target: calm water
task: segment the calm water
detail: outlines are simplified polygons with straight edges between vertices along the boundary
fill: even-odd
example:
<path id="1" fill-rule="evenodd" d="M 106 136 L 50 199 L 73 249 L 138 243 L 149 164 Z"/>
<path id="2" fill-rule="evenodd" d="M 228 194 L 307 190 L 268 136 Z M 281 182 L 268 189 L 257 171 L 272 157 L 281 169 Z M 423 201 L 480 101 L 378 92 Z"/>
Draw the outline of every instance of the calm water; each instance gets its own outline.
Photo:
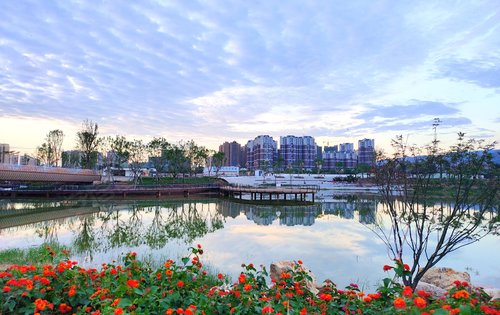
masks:
<path id="1" fill-rule="evenodd" d="M 374 196 L 334 196 L 332 192 L 323 192 L 323 201 L 311 206 L 261 206 L 242 204 L 219 199 L 192 200 L 64 200 L 56 201 L 0 200 L 0 250 L 12 248 L 24 248 L 54 241 L 72 248 L 73 258 L 85 267 L 96 266 L 120 257 L 122 253 L 133 251 L 153 262 L 160 263 L 169 258 L 178 259 L 188 252 L 188 247 L 201 243 L 205 250 L 204 261 L 213 271 L 226 273 L 235 276 L 241 271 L 240 263 L 252 263 L 268 267 L 272 261 L 301 259 L 314 273 L 319 281 L 329 278 L 342 287 L 353 282 L 372 289 L 386 275 L 382 270 L 382 266 L 391 262 L 385 246 L 370 229 L 378 218 L 383 220 L 381 205 Z M 461 249 L 449 255 L 439 265 L 467 271 L 472 275 L 474 284 L 489 287 L 500 287 L 500 264 L 499 237 L 489 236 L 479 242 Z"/>

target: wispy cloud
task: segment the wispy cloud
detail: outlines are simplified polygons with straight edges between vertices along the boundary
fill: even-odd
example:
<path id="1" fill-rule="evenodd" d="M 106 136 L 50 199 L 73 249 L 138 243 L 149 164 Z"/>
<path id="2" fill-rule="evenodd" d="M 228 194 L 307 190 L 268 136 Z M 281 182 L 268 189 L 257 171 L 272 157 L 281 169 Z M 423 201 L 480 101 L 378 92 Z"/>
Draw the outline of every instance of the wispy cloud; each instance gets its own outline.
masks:
<path id="1" fill-rule="evenodd" d="M 133 134 L 138 137 L 165 136 L 174 140 L 192 138 L 212 147 L 229 138 L 245 141 L 261 133 L 282 134 L 309 134 L 316 137 L 385 137 L 385 132 L 422 127 L 436 116 L 474 130 L 484 125 L 491 130 L 499 130 L 497 122 L 486 117 L 498 117 L 499 85 L 500 10 L 495 0 L 472 3 L 453 3 L 438 1 L 411 3 L 395 1 L 318 2 L 256 3 L 142 1 L 134 3 L 91 2 L 74 0 L 34 2 L 23 0 L 0 2 L 0 114 L 5 117 L 54 119 L 76 124 L 87 118 L 99 122 L 107 134 Z M 3 141 L 16 142 L 15 137 L 2 130 Z M 479 115 L 478 104 L 488 111 L 488 115 Z"/>

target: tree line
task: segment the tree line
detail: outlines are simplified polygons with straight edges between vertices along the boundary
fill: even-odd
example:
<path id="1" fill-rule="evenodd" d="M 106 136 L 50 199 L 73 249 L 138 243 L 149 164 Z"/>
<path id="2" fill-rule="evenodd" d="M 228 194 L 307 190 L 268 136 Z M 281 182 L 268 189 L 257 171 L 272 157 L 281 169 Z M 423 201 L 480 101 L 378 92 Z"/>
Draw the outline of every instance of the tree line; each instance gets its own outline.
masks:
<path id="1" fill-rule="evenodd" d="M 109 136 L 99 136 L 99 124 L 86 119 L 77 133 L 75 150 L 63 152 L 61 148 L 64 138 L 64 132 L 58 129 L 50 131 L 46 136 L 45 142 L 36 149 L 36 156 L 42 165 L 94 169 L 98 168 L 105 170 L 107 174 L 112 174 L 112 169 L 122 169 L 126 165 L 133 174 L 135 182 L 139 179 L 142 173 L 145 161 L 149 161 L 154 170 L 153 174 L 158 179 L 163 174 L 168 173 L 175 177 L 181 174 L 187 174 L 191 175 L 202 172 L 205 165 L 214 167 L 218 170 L 224 164 L 225 158 L 223 152 L 216 152 L 205 147 L 197 144 L 192 140 L 173 143 L 168 141 L 163 137 L 155 137 L 148 142 L 138 139 L 128 139 L 123 135 Z"/>

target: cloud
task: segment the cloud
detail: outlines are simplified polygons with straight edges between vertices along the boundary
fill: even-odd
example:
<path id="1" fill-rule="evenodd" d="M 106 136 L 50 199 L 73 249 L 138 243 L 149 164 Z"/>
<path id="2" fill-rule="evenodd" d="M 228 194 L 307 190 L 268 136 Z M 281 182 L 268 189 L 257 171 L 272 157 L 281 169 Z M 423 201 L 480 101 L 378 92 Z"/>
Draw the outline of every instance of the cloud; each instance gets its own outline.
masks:
<path id="1" fill-rule="evenodd" d="M 101 123 L 103 131 L 141 137 L 194 138 L 198 141 L 208 141 L 213 146 L 227 138 L 250 139 L 261 133 L 288 134 L 308 134 L 318 137 L 349 137 L 373 129 L 367 124 L 376 122 L 387 128 L 399 126 L 391 120 L 425 120 L 434 117 L 468 117 L 473 126 L 484 124 L 479 116 L 460 114 L 471 112 L 472 104 L 493 104 L 500 97 L 490 88 L 498 88 L 499 40 L 498 11 L 494 2 L 486 1 L 478 4 L 456 3 L 451 10 L 447 3 L 432 1 L 421 3 L 359 1 L 338 3 L 327 1 L 278 4 L 273 2 L 245 3 L 144 1 L 117 5 L 110 2 L 93 3 L 73 0 L 58 2 L 50 0 L 42 4 L 23 2 L 2 2 L 0 8 L 0 113 L 10 117 L 64 120 L 75 125 L 88 118 Z M 464 81 L 473 86 L 463 90 Z M 498 117 L 498 109 L 491 114 Z"/>
<path id="2" fill-rule="evenodd" d="M 461 80 L 475 84 L 485 88 L 500 88 L 500 53 L 499 56 L 483 59 L 465 60 L 467 59 L 443 60 L 440 64 L 440 72 L 439 76 L 446 77 L 458 80 Z"/>

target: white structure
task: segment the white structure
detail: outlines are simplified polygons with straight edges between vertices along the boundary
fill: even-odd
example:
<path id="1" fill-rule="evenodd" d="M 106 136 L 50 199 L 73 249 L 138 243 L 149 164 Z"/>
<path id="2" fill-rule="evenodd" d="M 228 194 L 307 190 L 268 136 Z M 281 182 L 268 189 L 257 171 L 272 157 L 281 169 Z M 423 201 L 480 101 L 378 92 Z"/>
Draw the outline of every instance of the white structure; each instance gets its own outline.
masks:
<path id="1" fill-rule="evenodd" d="M 238 176 L 239 174 L 239 167 L 235 166 L 224 166 L 220 168 L 219 167 L 218 173 L 216 167 L 212 166 L 213 167 L 204 167 L 203 174 L 205 176 L 214 176 L 217 174 L 217 176 Z"/>

